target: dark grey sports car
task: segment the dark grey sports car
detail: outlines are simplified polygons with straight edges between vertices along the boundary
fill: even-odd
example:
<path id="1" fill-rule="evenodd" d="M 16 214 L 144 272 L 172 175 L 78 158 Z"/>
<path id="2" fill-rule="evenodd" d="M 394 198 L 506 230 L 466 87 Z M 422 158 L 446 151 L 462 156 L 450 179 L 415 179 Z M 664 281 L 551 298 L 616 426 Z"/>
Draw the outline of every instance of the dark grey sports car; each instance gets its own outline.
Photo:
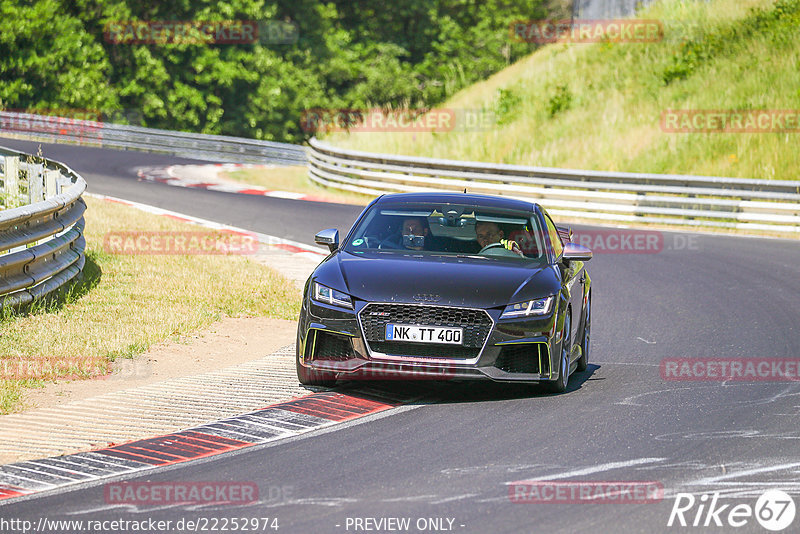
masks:
<path id="1" fill-rule="evenodd" d="M 591 281 L 583 263 L 593 257 L 590 250 L 569 241 L 569 230 L 557 227 L 541 205 L 499 197 L 453 193 L 412 193 L 383 195 L 367 206 L 341 244 L 337 229 L 325 230 L 316 235 L 316 243 L 327 245 L 332 253 L 316 268 L 306 284 L 298 331 L 296 364 L 299 382 L 310 385 L 330 385 L 338 379 L 490 379 L 496 381 L 542 383 L 555 393 L 565 390 L 571 372 L 587 368 L 591 318 Z"/>

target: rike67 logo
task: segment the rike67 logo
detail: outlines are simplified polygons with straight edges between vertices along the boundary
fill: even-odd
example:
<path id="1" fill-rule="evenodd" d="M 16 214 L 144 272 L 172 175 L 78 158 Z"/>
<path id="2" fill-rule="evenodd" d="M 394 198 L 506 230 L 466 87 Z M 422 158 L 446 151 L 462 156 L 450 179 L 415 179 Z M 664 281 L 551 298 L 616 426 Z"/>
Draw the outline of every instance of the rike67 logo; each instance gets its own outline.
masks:
<path id="1" fill-rule="evenodd" d="M 757 500 L 754 507 L 748 504 L 740 503 L 719 504 L 720 496 L 718 492 L 711 494 L 704 494 L 698 497 L 690 493 L 677 493 L 667 524 L 668 528 L 674 526 L 687 527 L 714 527 L 737 528 L 750 524 L 753 518 L 764 528 L 770 531 L 777 532 L 785 529 L 793 523 L 796 512 L 794 500 L 784 491 L 775 489 L 764 492 Z"/>

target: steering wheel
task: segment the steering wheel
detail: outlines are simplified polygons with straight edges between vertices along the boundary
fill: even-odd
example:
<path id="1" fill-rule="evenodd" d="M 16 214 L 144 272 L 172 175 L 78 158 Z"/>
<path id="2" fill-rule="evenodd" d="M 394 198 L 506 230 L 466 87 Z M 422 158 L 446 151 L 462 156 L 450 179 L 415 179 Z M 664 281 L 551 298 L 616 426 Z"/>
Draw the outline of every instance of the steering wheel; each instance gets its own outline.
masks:
<path id="1" fill-rule="evenodd" d="M 478 254 L 482 254 L 487 251 L 491 249 L 497 248 L 501 248 L 505 250 L 505 246 L 501 243 L 499 242 L 495 242 L 497 243 L 492 243 L 482 248 L 478 253 Z"/>

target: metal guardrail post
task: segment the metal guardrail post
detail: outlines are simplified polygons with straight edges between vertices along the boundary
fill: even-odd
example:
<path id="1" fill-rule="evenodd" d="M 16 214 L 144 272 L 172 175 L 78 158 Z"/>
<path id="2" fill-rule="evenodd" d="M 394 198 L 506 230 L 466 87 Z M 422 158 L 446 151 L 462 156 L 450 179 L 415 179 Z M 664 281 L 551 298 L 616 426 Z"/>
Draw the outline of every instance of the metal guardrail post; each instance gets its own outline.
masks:
<path id="1" fill-rule="evenodd" d="M 45 194 L 45 199 L 50 199 L 58 194 L 57 187 L 57 181 L 60 174 L 58 170 L 47 170 L 44 172 Z"/>
<path id="2" fill-rule="evenodd" d="M 5 210 L 19 206 L 19 172 L 20 168 L 18 156 L 6 156 L 4 159 L 4 186 Z"/>
<path id="3" fill-rule="evenodd" d="M 27 166 L 28 192 L 28 204 L 34 204 L 43 200 L 44 196 L 43 178 L 44 168 L 42 164 L 29 164 Z"/>

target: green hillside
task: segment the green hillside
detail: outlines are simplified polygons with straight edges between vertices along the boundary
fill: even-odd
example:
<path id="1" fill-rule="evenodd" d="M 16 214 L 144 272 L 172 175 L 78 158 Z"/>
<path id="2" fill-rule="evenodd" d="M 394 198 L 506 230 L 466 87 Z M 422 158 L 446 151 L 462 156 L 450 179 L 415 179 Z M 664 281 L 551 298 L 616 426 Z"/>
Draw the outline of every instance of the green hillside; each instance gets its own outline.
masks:
<path id="1" fill-rule="evenodd" d="M 443 107 L 475 110 L 494 115 L 495 125 L 482 131 L 418 133 L 409 132 L 332 134 L 328 139 L 339 145 L 371 151 L 457 159 L 571 168 L 784 179 L 797 179 L 800 162 L 800 130 L 796 121 L 784 123 L 796 131 L 749 133 L 669 133 L 662 128 L 662 113 L 666 110 L 796 110 L 800 110 L 800 0 L 714 0 L 707 2 L 684 0 L 662 0 L 639 14 L 637 18 L 661 20 L 665 30 L 664 39 L 651 43 L 550 44 L 486 80 L 455 94 Z"/>

